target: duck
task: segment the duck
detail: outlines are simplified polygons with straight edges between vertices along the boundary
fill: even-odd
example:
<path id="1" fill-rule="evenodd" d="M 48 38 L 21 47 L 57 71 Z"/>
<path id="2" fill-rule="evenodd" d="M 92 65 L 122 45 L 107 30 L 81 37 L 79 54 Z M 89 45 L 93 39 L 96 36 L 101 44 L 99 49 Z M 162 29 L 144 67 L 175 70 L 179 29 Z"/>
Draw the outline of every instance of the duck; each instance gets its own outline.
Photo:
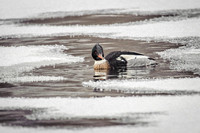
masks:
<path id="1" fill-rule="evenodd" d="M 94 70 L 101 70 L 118 69 L 122 68 L 124 69 L 132 67 L 144 67 L 153 65 L 154 66 L 157 64 L 155 60 L 156 59 L 150 58 L 150 57 L 136 52 L 122 51 L 114 51 L 110 53 L 106 56 L 104 58 L 104 53 L 103 48 L 98 42 L 97 45 L 96 43 L 92 49 L 92 53 L 91 54 L 93 58 L 95 61 L 94 66 Z"/>

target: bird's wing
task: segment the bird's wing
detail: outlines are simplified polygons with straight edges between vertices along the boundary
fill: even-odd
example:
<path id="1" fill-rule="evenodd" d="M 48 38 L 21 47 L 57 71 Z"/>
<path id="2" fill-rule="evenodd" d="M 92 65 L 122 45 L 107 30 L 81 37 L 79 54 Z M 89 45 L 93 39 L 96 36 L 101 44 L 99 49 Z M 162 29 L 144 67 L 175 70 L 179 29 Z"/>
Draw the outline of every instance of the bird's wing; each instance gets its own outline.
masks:
<path id="1" fill-rule="evenodd" d="M 139 55 L 143 56 L 143 54 L 138 53 L 134 52 L 122 51 L 115 51 L 110 53 L 104 58 L 109 61 L 115 59 L 119 58 L 117 57 L 122 57 L 122 55 L 131 55 L 129 56 L 133 55 L 138 56 Z"/>
<path id="2" fill-rule="evenodd" d="M 117 58 L 121 55 L 121 51 L 115 51 L 110 53 L 104 58 L 109 61 L 110 61 Z"/>

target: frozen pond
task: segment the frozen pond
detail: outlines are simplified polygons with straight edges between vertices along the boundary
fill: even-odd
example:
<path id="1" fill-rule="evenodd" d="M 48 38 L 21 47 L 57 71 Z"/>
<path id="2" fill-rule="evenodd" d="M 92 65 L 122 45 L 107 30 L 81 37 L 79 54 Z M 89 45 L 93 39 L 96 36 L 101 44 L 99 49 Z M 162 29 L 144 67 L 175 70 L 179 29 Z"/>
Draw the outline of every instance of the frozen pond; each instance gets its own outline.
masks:
<path id="1" fill-rule="evenodd" d="M 0 130 L 4 132 L 75 132 L 171 132 L 191 132 L 196 133 L 200 132 L 199 124 L 200 122 L 200 106 L 199 102 L 200 98 L 200 31 L 200 1 L 196 0 L 186 1 L 179 0 L 171 1 L 163 0 L 149 1 L 125 0 L 124 2 L 111 0 L 107 1 L 79 0 L 62 0 L 58 1 L 46 0 L 23 0 L 19 1 L 15 0 L 1 0 L 0 11 L 0 114 Z M 99 42 L 103 46 L 106 56 L 109 52 L 118 50 L 125 51 L 133 51 L 141 53 L 154 58 L 158 65 L 154 67 L 143 67 L 113 70 L 107 70 L 93 71 L 94 60 L 91 56 L 92 47 Z"/>

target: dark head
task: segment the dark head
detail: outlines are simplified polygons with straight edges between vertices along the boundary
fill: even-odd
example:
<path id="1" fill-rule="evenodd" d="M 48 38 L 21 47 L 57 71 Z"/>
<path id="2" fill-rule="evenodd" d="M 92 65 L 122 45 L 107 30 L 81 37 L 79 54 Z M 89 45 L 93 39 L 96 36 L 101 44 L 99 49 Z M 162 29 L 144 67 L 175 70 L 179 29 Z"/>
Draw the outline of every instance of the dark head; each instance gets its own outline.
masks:
<path id="1" fill-rule="evenodd" d="M 95 58 L 93 59 L 98 61 L 99 60 L 103 60 L 104 58 L 104 54 L 102 46 L 97 43 L 93 48 L 92 51 L 92 57 Z"/>

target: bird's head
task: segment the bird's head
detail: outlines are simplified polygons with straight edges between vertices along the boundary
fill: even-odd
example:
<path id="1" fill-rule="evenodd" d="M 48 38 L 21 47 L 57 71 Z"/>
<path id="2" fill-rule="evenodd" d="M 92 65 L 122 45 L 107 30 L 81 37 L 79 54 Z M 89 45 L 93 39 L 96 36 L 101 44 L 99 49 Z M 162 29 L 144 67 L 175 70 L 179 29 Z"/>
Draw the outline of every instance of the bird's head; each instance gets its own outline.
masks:
<path id="1" fill-rule="evenodd" d="M 104 58 L 104 54 L 102 46 L 97 43 L 93 48 L 92 51 L 92 57 L 95 58 L 93 59 L 97 61 L 105 59 Z"/>

